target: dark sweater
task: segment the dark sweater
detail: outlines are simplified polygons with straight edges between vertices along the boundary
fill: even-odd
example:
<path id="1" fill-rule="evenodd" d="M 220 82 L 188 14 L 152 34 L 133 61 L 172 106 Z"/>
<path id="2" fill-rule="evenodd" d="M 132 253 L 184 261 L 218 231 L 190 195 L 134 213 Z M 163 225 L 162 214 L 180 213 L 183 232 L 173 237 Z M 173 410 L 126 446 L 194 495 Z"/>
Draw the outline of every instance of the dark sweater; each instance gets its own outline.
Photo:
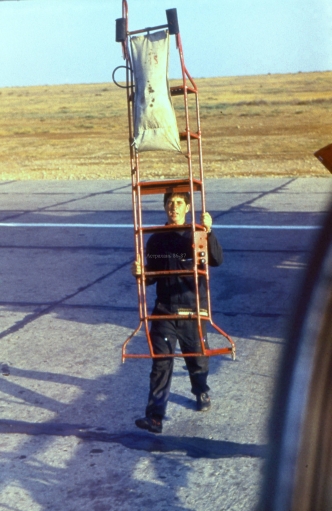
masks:
<path id="1" fill-rule="evenodd" d="M 193 268 L 193 260 L 192 233 L 189 229 L 182 231 L 171 231 L 163 233 L 155 233 L 149 239 L 146 247 L 147 271 L 181 270 L 182 269 L 188 270 Z M 147 285 L 157 282 L 156 291 L 157 297 L 156 301 L 166 306 L 168 310 L 172 311 L 179 307 L 196 308 L 194 276 L 190 276 L 180 277 L 175 275 L 168 277 L 148 278 Z M 219 266 L 223 260 L 223 253 L 218 241 L 213 232 L 208 234 L 208 264 L 211 266 Z M 206 308 L 206 278 L 200 275 L 199 281 L 200 308 Z"/>

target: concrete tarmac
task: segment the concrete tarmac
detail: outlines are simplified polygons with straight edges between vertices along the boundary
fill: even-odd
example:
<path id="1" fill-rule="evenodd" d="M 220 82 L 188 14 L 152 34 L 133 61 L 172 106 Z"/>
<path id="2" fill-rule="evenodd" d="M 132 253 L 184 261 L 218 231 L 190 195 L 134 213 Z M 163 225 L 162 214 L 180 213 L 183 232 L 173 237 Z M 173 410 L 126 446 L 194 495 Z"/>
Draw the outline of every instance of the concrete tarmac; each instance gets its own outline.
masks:
<path id="1" fill-rule="evenodd" d="M 121 363 L 121 345 L 138 324 L 136 283 L 129 270 L 134 257 L 131 206 L 131 187 L 129 181 L 17 181 L 0 183 L 0 411 L 0 511 L 141 511 L 147 509 L 158 511 L 254 511 L 260 494 L 267 448 L 266 430 L 279 360 L 306 265 L 331 199 L 332 181 L 328 178 L 224 179 L 206 181 L 207 209 L 213 216 L 216 234 L 224 249 L 224 264 L 210 272 L 213 320 L 235 340 L 237 348 L 236 361 L 225 355 L 211 358 L 209 383 L 211 387 L 212 408 L 209 413 L 197 413 L 183 359 L 176 359 L 172 388 L 163 434 L 158 436 L 137 429 L 133 421 L 145 413 L 151 360 L 131 360 Z M 144 221 L 153 224 L 165 221 L 160 196 L 152 195 L 144 200 Z M 131 350 L 146 351 L 145 337 L 142 332 L 130 345 Z M 213 347 L 225 345 L 224 340 L 212 330 L 208 339 Z"/>

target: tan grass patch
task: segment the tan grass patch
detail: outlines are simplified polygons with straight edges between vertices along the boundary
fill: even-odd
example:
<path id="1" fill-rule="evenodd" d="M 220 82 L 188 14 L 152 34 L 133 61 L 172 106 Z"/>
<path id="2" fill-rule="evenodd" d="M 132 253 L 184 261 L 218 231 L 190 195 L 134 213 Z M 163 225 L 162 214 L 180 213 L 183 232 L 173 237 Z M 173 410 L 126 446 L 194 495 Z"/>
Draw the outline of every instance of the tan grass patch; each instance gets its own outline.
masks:
<path id="1" fill-rule="evenodd" d="M 314 151 L 332 142 L 332 92 L 330 87 L 332 72 L 198 79 L 203 141 L 203 152 L 206 177 L 295 176 L 329 176 L 328 172 L 313 156 Z M 8 88 L 0 89 L 1 111 L 0 135 L 1 139 L 0 159 L 1 165 L 1 179 L 101 179 L 130 177 L 126 100 L 125 91 L 112 84 L 91 84 L 87 85 L 74 85 Z M 143 177 L 154 178 L 179 176 L 186 172 L 186 162 L 183 156 L 170 153 L 151 152 L 142 154 Z M 179 121 L 179 128 L 183 129 L 183 113 L 182 98 L 174 98 L 174 105 Z"/>

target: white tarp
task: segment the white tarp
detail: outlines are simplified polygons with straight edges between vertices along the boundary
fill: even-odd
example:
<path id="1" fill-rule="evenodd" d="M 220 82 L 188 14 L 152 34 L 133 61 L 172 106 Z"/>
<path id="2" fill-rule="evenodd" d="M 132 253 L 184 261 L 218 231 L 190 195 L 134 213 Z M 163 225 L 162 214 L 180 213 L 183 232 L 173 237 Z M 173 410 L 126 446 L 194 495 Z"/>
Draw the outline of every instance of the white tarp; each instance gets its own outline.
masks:
<path id="1" fill-rule="evenodd" d="M 131 38 L 132 59 L 135 82 L 134 123 L 134 144 L 138 152 L 157 150 L 164 150 L 181 151 L 178 128 L 169 90 L 168 75 L 169 35 L 167 31 L 164 30 L 142 36 L 136 36 Z"/>

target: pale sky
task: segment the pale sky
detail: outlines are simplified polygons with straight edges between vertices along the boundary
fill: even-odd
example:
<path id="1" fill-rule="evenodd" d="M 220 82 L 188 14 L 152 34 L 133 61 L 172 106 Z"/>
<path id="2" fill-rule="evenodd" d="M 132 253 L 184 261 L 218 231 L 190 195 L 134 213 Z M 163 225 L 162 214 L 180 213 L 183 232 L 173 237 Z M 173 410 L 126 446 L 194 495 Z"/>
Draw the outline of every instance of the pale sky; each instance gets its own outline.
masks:
<path id="1" fill-rule="evenodd" d="M 185 61 L 190 74 L 194 77 L 230 76 L 275 73 L 289 73 L 332 70 L 332 0 L 128 0 L 129 10 L 129 29 L 133 30 L 166 23 L 165 9 L 177 8 Z M 102 83 L 111 81 L 113 68 L 123 64 L 120 44 L 115 43 L 115 19 L 121 16 L 121 0 L 0 0 L 0 87 L 84 83 Z M 174 52 L 175 42 L 171 37 L 170 78 L 180 77 L 178 57 Z"/>

